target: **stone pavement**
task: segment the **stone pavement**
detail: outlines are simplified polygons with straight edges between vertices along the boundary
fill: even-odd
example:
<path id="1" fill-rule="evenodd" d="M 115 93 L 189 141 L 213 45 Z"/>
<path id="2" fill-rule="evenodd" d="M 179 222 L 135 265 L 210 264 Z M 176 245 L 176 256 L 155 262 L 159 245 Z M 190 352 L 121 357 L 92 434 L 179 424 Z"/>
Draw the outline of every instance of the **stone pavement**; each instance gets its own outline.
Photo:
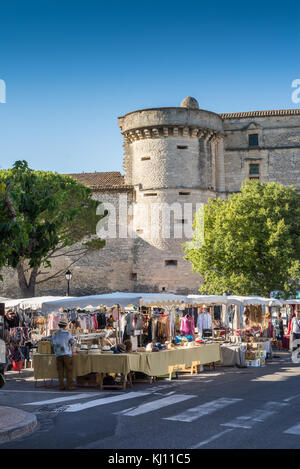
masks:
<path id="1" fill-rule="evenodd" d="M 25 412 L 21 410 L 9 407 L 4 406 L 0 406 L 0 443 L 7 442 L 24 436 L 33 431 L 37 425 L 37 421 L 36 416 L 32 413 Z"/>

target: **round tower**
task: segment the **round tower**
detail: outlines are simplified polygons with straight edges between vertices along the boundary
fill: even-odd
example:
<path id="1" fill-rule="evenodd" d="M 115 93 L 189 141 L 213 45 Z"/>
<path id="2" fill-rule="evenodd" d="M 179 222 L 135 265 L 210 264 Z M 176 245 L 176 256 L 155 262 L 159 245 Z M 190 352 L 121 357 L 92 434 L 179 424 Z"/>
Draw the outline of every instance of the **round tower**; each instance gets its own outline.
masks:
<path id="1" fill-rule="evenodd" d="M 206 189 L 224 190 L 222 182 L 216 180 L 216 175 L 213 167 L 216 163 L 215 158 L 215 153 L 221 153 L 221 149 L 214 148 L 222 143 L 223 139 L 222 135 L 223 127 L 222 119 L 215 113 L 199 109 L 199 105 L 195 98 L 187 97 L 182 102 L 180 107 L 160 108 L 134 111 L 119 118 L 119 123 L 124 139 L 124 161 L 125 179 L 127 184 L 137 185 L 141 184 L 144 190 L 149 188 L 172 187 L 192 187 Z"/>
<path id="2" fill-rule="evenodd" d="M 124 140 L 124 161 L 125 183 L 134 187 L 136 199 L 133 216 L 133 229 L 137 235 L 134 250 L 134 288 L 138 290 L 178 291 L 196 290 L 200 282 L 199 277 L 191 272 L 190 264 L 183 259 L 184 252 L 181 244 L 191 239 L 192 222 L 193 216 L 200 203 L 206 203 L 208 199 L 225 190 L 224 176 L 223 123 L 220 116 L 212 112 L 200 109 L 197 100 L 191 97 L 186 97 L 179 107 L 158 108 L 133 111 L 119 118 L 119 124 Z"/>

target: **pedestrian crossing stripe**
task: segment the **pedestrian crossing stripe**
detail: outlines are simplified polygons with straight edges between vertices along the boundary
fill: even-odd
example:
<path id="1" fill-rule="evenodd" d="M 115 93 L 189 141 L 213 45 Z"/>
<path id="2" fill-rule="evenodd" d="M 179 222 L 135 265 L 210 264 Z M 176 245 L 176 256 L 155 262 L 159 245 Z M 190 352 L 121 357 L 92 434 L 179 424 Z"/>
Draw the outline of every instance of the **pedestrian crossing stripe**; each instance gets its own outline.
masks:
<path id="1" fill-rule="evenodd" d="M 41 401 L 37 401 L 23 404 L 23 405 L 30 406 L 37 406 L 49 404 L 53 404 L 60 403 L 73 400 L 78 400 L 86 398 L 93 397 L 97 395 L 99 395 L 99 393 L 80 393 L 82 394 L 77 394 L 51 399 Z"/>
<path id="2" fill-rule="evenodd" d="M 107 397 L 108 398 L 102 398 L 90 401 L 83 403 L 77 403 L 66 407 L 65 412 L 76 412 L 88 409 L 93 407 L 100 406 L 108 404 L 112 404 L 118 402 L 130 399 L 146 396 L 152 394 L 149 392 L 131 392 L 120 395 Z"/>
<path id="3" fill-rule="evenodd" d="M 163 398 L 150 401 L 137 407 L 132 409 L 128 409 L 120 413 L 125 416 L 137 416 L 157 410 L 177 403 L 185 401 L 192 398 L 196 398 L 196 395 L 187 395 L 183 394 L 179 395 L 174 394 Z"/>
<path id="4" fill-rule="evenodd" d="M 184 422 L 191 422 L 205 416 L 220 410 L 226 407 L 235 403 L 244 400 L 237 398 L 221 398 L 214 400 L 198 406 L 185 410 L 185 411 L 174 416 L 164 418 L 167 420 L 177 421 Z"/>
<path id="5" fill-rule="evenodd" d="M 255 409 L 245 415 L 239 416 L 229 422 L 220 425 L 227 427 L 238 428 L 251 429 L 255 424 L 263 422 L 268 418 L 271 417 L 278 412 L 278 410 L 286 406 L 286 403 L 276 402 L 269 402 L 265 404 L 260 408 Z"/>

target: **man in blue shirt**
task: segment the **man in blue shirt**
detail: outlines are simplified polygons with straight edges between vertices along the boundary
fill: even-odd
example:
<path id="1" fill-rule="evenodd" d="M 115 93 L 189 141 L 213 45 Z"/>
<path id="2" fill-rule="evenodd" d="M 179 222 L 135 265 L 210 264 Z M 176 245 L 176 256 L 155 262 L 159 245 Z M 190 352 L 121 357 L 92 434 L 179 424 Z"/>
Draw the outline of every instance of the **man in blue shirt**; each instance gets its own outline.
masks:
<path id="1" fill-rule="evenodd" d="M 58 324 L 59 330 L 55 331 L 52 335 L 51 340 L 54 351 L 56 358 L 57 368 L 59 379 L 59 386 L 60 390 L 70 390 L 74 389 L 73 386 L 72 361 L 72 350 L 71 346 L 74 342 L 74 338 L 72 336 L 69 332 L 65 330 L 69 322 L 65 319 L 61 319 Z M 65 389 L 64 380 L 65 371 L 67 376 L 67 386 Z"/>

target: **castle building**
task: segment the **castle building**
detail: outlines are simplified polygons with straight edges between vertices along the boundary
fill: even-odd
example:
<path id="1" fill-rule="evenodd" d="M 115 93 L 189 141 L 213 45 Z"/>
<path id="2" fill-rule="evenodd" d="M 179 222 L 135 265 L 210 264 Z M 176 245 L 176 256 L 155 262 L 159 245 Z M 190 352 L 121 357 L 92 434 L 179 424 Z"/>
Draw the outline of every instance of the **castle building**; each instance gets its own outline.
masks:
<path id="1" fill-rule="evenodd" d="M 183 244 L 191 239 L 191 228 L 194 212 L 211 198 L 227 198 L 229 194 L 239 191 L 244 180 L 248 178 L 268 182 L 274 181 L 287 185 L 293 185 L 300 190 L 300 109 L 246 112 L 220 114 L 200 109 L 196 99 L 187 96 L 178 107 L 156 108 L 133 111 L 119 118 L 118 122 L 124 141 L 124 175 L 118 172 L 70 174 L 79 182 L 91 186 L 94 192 L 94 198 L 109 206 L 111 229 L 104 250 L 88 255 L 73 267 L 72 294 L 89 294 L 113 291 L 163 291 L 186 294 L 198 291 L 201 280 L 198 275 L 192 272 L 190 263 L 184 259 Z M 46 284 L 35 294 L 63 294 L 62 282 L 55 281 Z M 5 279 L 3 293 L 11 295 L 14 274 Z"/>

